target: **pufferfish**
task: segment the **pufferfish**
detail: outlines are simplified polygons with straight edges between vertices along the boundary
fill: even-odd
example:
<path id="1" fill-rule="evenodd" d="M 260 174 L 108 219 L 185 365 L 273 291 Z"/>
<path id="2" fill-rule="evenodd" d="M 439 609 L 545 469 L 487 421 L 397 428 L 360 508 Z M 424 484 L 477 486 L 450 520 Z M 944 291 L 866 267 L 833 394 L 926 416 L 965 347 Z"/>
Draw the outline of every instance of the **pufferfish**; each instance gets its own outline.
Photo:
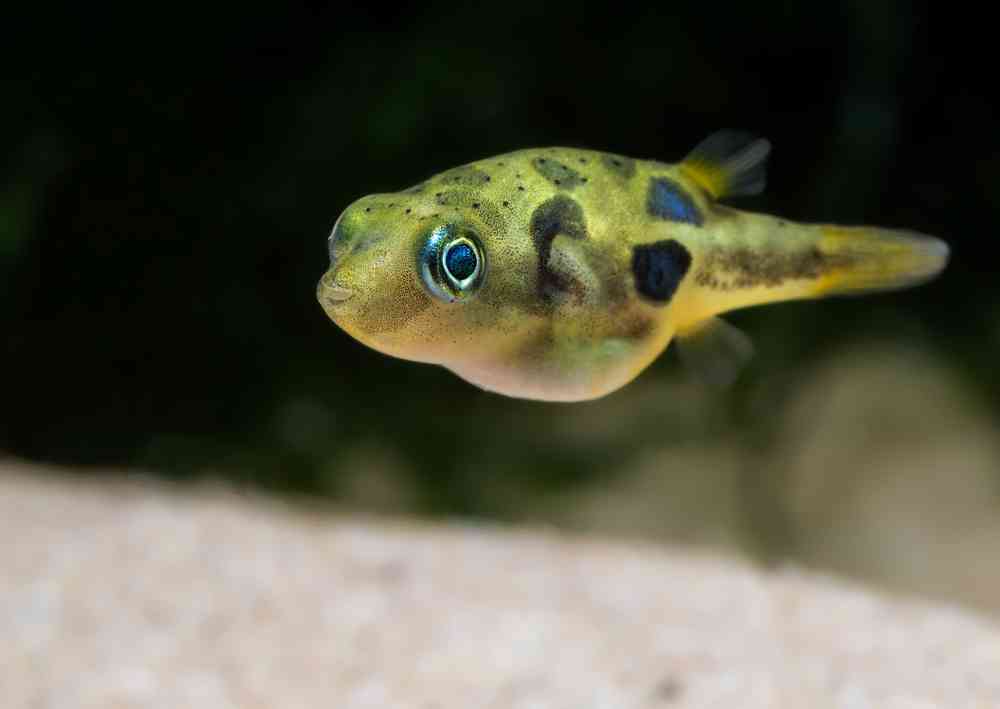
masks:
<path id="1" fill-rule="evenodd" d="M 364 344 L 390 356 L 443 366 L 477 387 L 512 397 L 552 401 L 582 401 L 605 396 L 632 381 L 676 339 L 685 358 L 717 380 L 727 380 L 751 351 L 748 337 L 717 317 L 723 312 L 769 302 L 901 288 L 929 280 L 945 267 L 949 249 L 942 240 L 913 232 L 872 227 L 801 223 L 724 206 L 719 199 L 762 192 L 770 142 L 745 134 L 725 130 L 707 138 L 676 164 L 573 148 L 526 149 L 456 167 L 400 192 L 370 195 L 351 203 L 338 219 L 328 239 L 330 266 L 318 284 L 318 300 L 334 323 Z"/>

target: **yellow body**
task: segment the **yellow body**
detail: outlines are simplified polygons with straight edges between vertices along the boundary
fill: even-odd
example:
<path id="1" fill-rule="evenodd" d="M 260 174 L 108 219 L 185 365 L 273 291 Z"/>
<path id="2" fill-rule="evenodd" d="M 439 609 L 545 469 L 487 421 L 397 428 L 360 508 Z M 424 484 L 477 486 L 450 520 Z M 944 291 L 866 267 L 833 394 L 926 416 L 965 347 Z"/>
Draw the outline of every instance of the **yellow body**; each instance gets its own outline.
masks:
<path id="1" fill-rule="evenodd" d="M 931 237 L 887 230 L 798 224 L 767 215 L 737 211 L 716 202 L 727 194 L 756 191 L 762 185 L 766 141 L 697 149 L 681 163 L 668 164 L 570 148 L 528 149 L 453 168 L 403 192 L 367 196 L 347 207 L 330 236 L 331 266 L 319 283 L 318 298 L 331 319 L 359 341 L 391 356 L 442 365 L 477 386 L 513 397 L 564 401 L 591 399 L 610 393 L 637 377 L 675 337 L 696 332 L 720 312 L 766 302 L 909 285 L 933 276 L 945 265 L 947 247 Z M 738 186 L 740 179 L 755 171 L 762 184 Z M 446 260 L 460 276 L 477 269 L 461 284 Z"/>

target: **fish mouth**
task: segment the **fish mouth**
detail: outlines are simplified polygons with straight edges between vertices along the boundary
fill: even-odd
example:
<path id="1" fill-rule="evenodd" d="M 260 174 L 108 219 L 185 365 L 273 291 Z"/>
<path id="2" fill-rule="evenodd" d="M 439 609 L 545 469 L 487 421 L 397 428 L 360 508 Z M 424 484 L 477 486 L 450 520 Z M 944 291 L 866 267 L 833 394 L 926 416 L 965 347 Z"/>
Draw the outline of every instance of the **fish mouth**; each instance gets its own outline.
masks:
<path id="1" fill-rule="evenodd" d="M 331 309 L 339 306 L 352 298 L 355 294 L 355 290 L 340 283 L 335 280 L 333 271 L 329 272 L 320 279 L 317 289 L 317 297 L 321 305 L 326 309 Z"/>
<path id="2" fill-rule="evenodd" d="M 345 302 L 354 296 L 354 290 L 352 289 L 337 285 L 325 285 L 323 295 L 328 303 L 335 305 Z"/>

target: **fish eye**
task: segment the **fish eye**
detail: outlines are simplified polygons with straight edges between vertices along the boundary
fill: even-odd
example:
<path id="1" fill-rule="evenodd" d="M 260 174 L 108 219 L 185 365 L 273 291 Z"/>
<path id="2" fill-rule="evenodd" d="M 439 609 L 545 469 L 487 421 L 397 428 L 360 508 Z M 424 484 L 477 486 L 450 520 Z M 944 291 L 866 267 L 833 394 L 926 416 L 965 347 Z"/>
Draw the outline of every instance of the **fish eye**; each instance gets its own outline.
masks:
<path id="1" fill-rule="evenodd" d="M 476 235 L 471 229 L 461 229 L 453 225 L 444 225 L 434 229 L 427 238 L 420 252 L 420 272 L 425 287 L 436 297 L 446 302 L 452 302 L 468 296 L 481 286 L 485 270 L 483 253 Z"/>
<path id="2" fill-rule="evenodd" d="M 442 263 L 445 273 L 455 288 L 462 290 L 473 280 L 480 268 L 478 252 L 474 244 L 469 239 L 459 239 L 450 243 L 444 250 L 442 254 Z"/>

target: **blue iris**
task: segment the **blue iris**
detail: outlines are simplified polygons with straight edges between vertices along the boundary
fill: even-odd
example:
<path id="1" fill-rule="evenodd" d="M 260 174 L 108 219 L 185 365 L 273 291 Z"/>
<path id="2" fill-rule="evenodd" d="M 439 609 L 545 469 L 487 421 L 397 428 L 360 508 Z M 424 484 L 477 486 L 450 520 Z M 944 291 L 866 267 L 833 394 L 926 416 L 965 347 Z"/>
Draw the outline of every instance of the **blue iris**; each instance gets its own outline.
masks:
<path id="1" fill-rule="evenodd" d="M 457 281 L 462 281 L 470 277 L 475 273 L 478 263 L 478 258 L 473 248 L 468 243 L 458 243 L 450 248 L 445 255 L 445 265 L 450 275 Z"/>

